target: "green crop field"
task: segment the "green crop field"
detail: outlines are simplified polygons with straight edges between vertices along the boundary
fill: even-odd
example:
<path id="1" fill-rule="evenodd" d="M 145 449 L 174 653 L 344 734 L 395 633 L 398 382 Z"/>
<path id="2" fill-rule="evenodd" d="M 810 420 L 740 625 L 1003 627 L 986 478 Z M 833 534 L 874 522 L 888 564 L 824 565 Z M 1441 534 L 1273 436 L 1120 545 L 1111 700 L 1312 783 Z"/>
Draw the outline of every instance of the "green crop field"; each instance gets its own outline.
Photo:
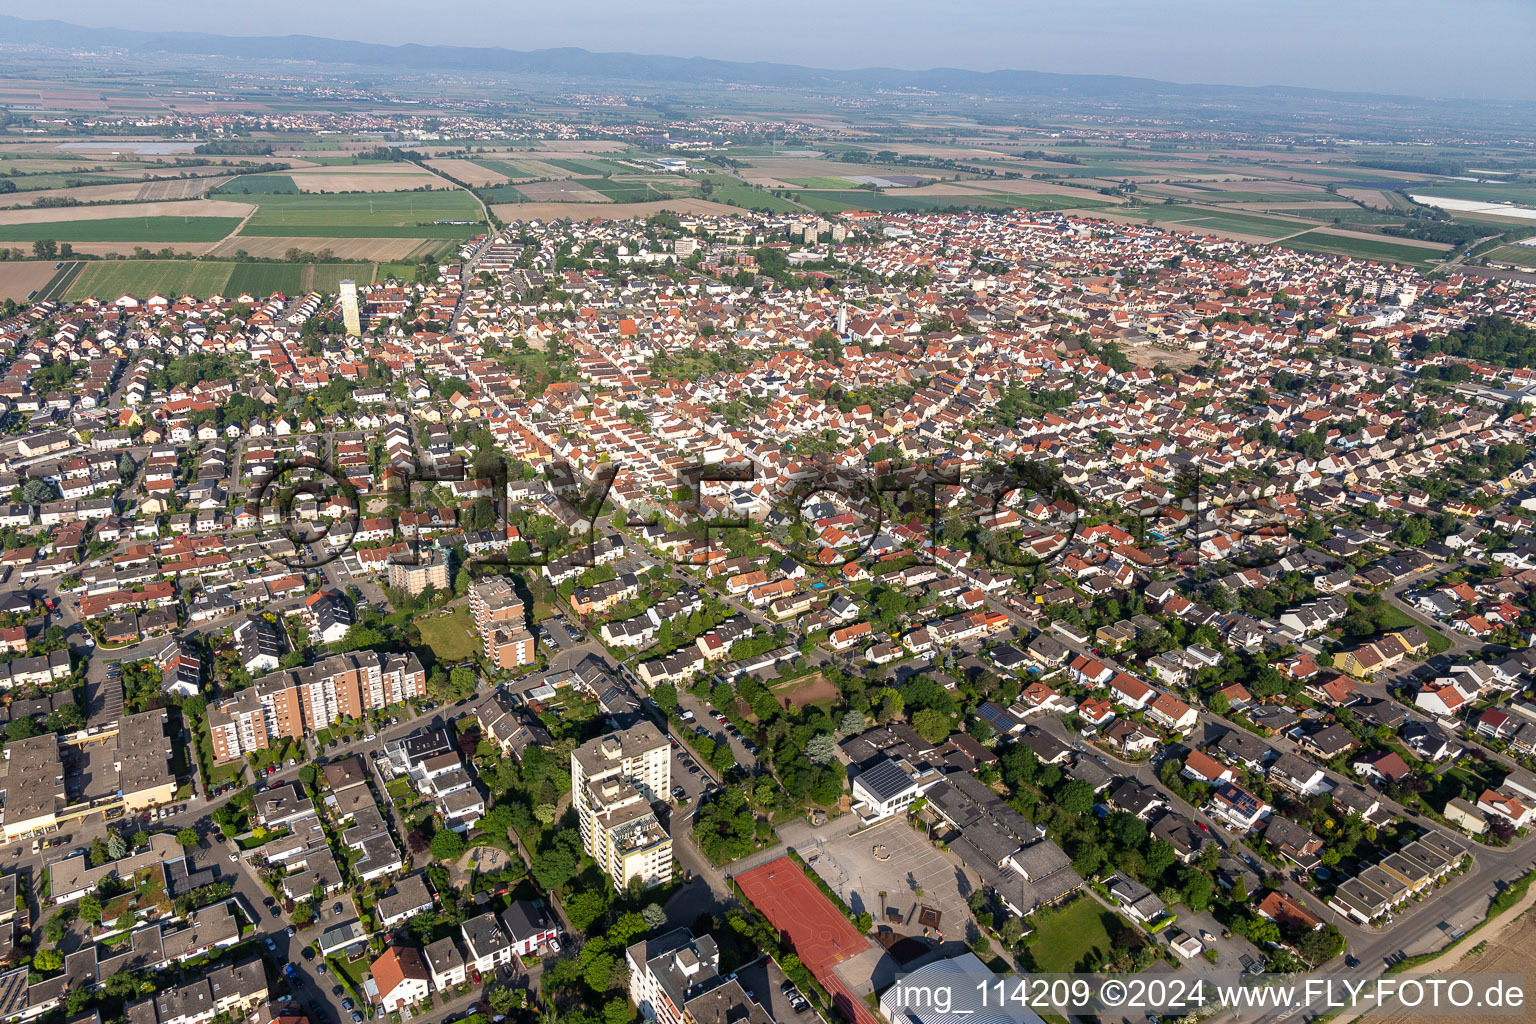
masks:
<path id="1" fill-rule="evenodd" d="M 716 202 L 748 209 L 762 210 L 774 213 L 790 213 L 803 212 L 801 208 L 794 203 L 766 191 L 760 190 L 744 185 L 733 185 L 724 187 L 717 187 L 708 195 L 703 198 Z"/>
<path id="2" fill-rule="evenodd" d="M 91 297 L 109 301 L 125 294 L 144 299 L 156 293 L 173 298 L 188 294 L 201 298 L 225 293 L 235 263 L 182 260 L 90 261 L 70 284 L 65 293 L 66 300 L 75 301 Z"/>
<path id="3" fill-rule="evenodd" d="M 218 293 L 229 298 L 246 292 L 263 298 L 277 291 L 291 296 L 314 290 L 334 294 L 340 280 L 349 278 L 367 283 L 373 277 L 373 266 L 369 263 L 302 264 L 191 260 L 112 260 L 83 263 L 81 272 L 68 283 L 64 296 L 72 302 L 92 296 L 106 301 L 127 294 L 143 299 L 156 292 L 173 298 L 189 294 L 201 299 Z"/>
<path id="4" fill-rule="evenodd" d="M 474 158 L 472 162 L 486 169 L 514 178 L 536 177 L 536 175 L 526 166 L 503 160 L 480 157 Z"/>
<path id="5" fill-rule="evenodd" d="M 1349 238 L 1312 231 L 1284 241 L 1281 245 L 1303 251 L 1325 253 L 1363 259 L 1397 263 L 1423 265 L 1437 263 L 1449 252 L 1449 248 L 1435 249 L 1407 245 L 1383 240 Z"/>
<path id="6" fill-rule="evenodd" d="M 302 291 L 302 279 L 305 266 L 301 264 L 279 263 L 245 263 L 234 266 L 226 284 L 227 294 L 231 296 L 246 293 L 263 297 L 279 292 L 292 296 Z"/>
<path id="7" fill-rule="evenodd" d="M 1100 201 L 1046 193 L 1028 194 L 920 195 L 903 194 L 901 190 L 886 192 L 859 190 L 845 192 L 823 191 L 808 191 L 796 195 L 797 202 L 819 213 L 836 213 L 846 210 L 863 210 L 879 212 L 969 210 L 1006 210 L 1021 209 L 1033 211 L 1065 209 L 1093 209 L 1110 205 Z"/>
<path id="8" fill-rule="evenodd" d="M 1367 210 L 1355 208 L 1301 207 L 1287 208 L 1283 211 L 1286 215 L 1329 222 L 1336 219 L 1342 223 L 1353 225 L 1372 225 L 1401 224 L 1405 220 L 1401 215 L 1377 210 Z"/>
<path id="9" fill-rule="evenodd" d="M 0 242 L 28 242 L 44 239 L 73 242 L 120 242 L 143 243 L 212 242 L 225 237 L 239 224 L 239 218 L 157 216 L 153 217 L 127 217 L 11 224 L 0 224 Z"/>
<path id="10" fill-rule="evenodd" d="M 1486 258 L 1495 262 L 1518 264 L 1524 266 L 1536 266 L 1536 246 L 1519 244 L 1503 245 L 1485 254 Z"/>
<path id="11" fill-rule="evenodd" d="M 618 202 L 639 202 L 666 198 L 667 196 L 651 187 L 648 183 L 641 181 L 625 181 L 597 178 L 599 179 L 573 179 L 574 183 L 579 184 L 598 192 Z"/>
<path id="12" fill-rule="evenodd" d="M 576 159 L 570 158 L 548 158 L 541 162 L 581 175 L 597 175 L 635 173 L 635 168 L 607 160 L 595 158 Z"/>
<path id="13" fill-rule="evenodd" d="M 776 179 L 802 188 L 815 189 L 849 189 L 856 188 L 858 183 L 844 178 L 821 176 L 819 177 L 801 177 Z"/>
<path id="14" fill-rule="evenodd" d="M 240 175 L 214 190 L 215 194 L 297 194 L 299 189 L 290 176 L 278 174 Z"/>
<path id="15" fill-rule="evenodd" d="M 1204 229 L 1230 231 L 1267 239 L 1273 239 L 1307 229 L 1307 225 L 1258 215 L 1193 206 L 1174 205 L 1152 207 L 1126 211 L 1128 215 L 1144 216 L 1160 224 L 1181 226 L 1196 231 Z"/>
<path id="16" fill-rule="evenodd" d="M 304 283 L 304 291 L 313 290 L 328 294 L 339 292 L 339 281 L 350 279 L 355 281 L 360 285 L 369 283 L 374 273 L 374 266 L 370 263 L 317 263 L 311 265 L 312 273 Z"/>
<path id="17" fill-rule="evenodd" d="M 480 188 L 476 190 L 476 194 L 487 203 L 520 203 L 528 201 L 526 196 L 513 185 L 508 184 Z"/>
<path id="18" fill-rule="evenodd" d="M 472 235 L 482 228 L 480 207 L 471 195 L 459 190 L 443 191 L 312 195 L 271 195 L 258 198 L 259 208 L 241 232 L 250 236 L 462 238 Z M 466 220 L 469 224 L 438 224 L 442 220 Z"/>

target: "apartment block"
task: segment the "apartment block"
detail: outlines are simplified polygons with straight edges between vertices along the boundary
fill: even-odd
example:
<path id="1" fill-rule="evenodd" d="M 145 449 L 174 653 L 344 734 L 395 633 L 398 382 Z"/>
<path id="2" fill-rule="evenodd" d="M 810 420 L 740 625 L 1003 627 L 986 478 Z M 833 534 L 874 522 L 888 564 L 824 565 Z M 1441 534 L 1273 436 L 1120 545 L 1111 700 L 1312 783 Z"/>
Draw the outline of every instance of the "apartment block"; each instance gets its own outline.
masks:
<path id="1" fill-rule="evenodd" d="M 572 752 L 573 801 L 578 812 L 584 849 L 608 874 L 616 889 L 623 890 L 637 877 L 646 888 L 668 882 L 672 872 L 672 841 L 650 808 L 652 802 L 665 799 L 670 787 L 670 750 L 668 742 L 654 724 L 645 720 L 629 729 L 591 740 Z"/>
<path id="2" fill-rule="evenodd" d="M 425 693 L 425 671 L 415 655 L 389 655 L 364 651 L 334 656 L 312 665 L 272 673 L 257 680 L 254 686 L 209 707 L 208 720 L 216 761 L 227 761 L 270 746 L 281 737 L 296 738 L 329 726 L 342 717 L 362 718 L 367 712 L 402 703 Z"/>

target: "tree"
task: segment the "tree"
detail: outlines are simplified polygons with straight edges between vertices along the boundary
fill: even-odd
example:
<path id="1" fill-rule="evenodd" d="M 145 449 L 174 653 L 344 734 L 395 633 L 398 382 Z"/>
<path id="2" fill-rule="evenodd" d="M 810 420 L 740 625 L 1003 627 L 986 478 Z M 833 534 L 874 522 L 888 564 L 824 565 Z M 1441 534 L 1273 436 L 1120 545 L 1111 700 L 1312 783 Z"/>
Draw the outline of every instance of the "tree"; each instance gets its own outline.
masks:
<path id="1" fill-rule="evenodd" d="M 562 846 L 554 846 L 535 855 L 532 866 L 532 873 L 542 888 L 555 891 L 576 875 L 577 859 L 570 850 Z"/>
<path id="2" fill-rule="evenodd" d="M 850 735 L 863 732 L 867 727 L 867 718 L 863 712 L 851 707 L 844 715 L 837 730 L 844 735 Z"/>
<path id="3" fill-rule="evenodd" d="M 1336 925 L 1329 923 L 1322 928 L 1307 932 L 1296 940 L 1295 947 L 1299 955 L 1309 962 L 1313 967 L 1319 966 L 1343 952 L 1347 944 L 1344 936 Z"/>
<path id="4" fill-rule="evenodd" d="M 43 732 L 35 720 L 30 717 L 23 716 L 14 719 L 6 725 L 6 738 L 10 741 L 17 741 L 31 738 L 39 735 Z"/>
<path id="5" fill-rule="evenodd" d="M 316 783 L 319 773 L 317 766 L 312 763 L 306 763 L 299 768 L 298 777 L 302 785 L 307 788 L 312 788 Z"/>
<path id="6" fill-rule="evenodd" d="M 1202 912 L 1208 908 L 1213 895 L 1213 886 L 1209 877 L 1202 872 L 1191 870 L 1183 885 L 1182 892 L 1183 900 L 1190 910 L 1196 913 Z"/>
<path id="7" fill-rule="evenodd" d="M 805 749 L 806 757 L 814 764 L 829 764 L 836 759 L 836 742 L 831 733 L 820 733 L 810 738 Z"/>
<path id="8" fill-rule="evenodd" d="M 665 714 L 670 715 L 678 709 L 678 699 L 676 685 L 669 683 L 660 683 L 655 686 L 651 693 L 652 699 L 660 710 Z"/>
<path id="9" fill-rule="evenodd" d="M 199 836 L 195 829 L 189 827 L 181 829 L 176 836 L 177 843 L 185 847 L 195 847 L 199 841 Z"/>
<path id="10" fill-rule="evenodd" d="M 77 902 L 77 916 L 82 920 L 90 924 L 100 924 L 102 908 L 99 898 L 93 893 L 88 893 Z"/>
<path id="11" fill-rule="evenodd" d="M 1080 816 L 1090 810 L 1093 804 L 1093 789 L 1089 783 L 1079 780 L 1072 780 L 1062 785 L 1056 792 L 1056 802 L 1064 812 L 1075 817 Z"/>
<path id="12" fill-rule="evenodd" d="M 33 959 L 33 969 L 42 972 L 54 972 L 63 968 L 63 956 L 57 949 L 47 948 L 37 951 Z"/>
<path id="13" fill-rule="evenodd" d="M 128 851 L 127 844 L 119 832 L 113 831 L 108 834 L 106 842 L 108 857 L 112 860 L 118 860 L 125 856 Z"/>
<path id="14" fill-rule="evenodd" d="M 1159 878 L 1176 859 L 1176 852 L 1171 843 L 1162 839 L 1156 839 L 1148 846 L 1145 859 L 1150 878 Z"/>
<path id="15" fill-rule="evenodd" d="M 464 853 L 464 840 L 458 833 L 449 829 L 442 829 L 431 838 L 429 845 L 430 852 L 435 859 L 445 862 L 455 861 Z"/>
<path id="16" fill-rule="evenodd" d="M 608 905 L 604 892 L 594 889 L 586 889 L 572 893 L 565 901 L 565 909 L 571 925 L 580 931 L 586 932 L 607 913 Z"/>
<path id="17" fill-rule="evenodd" d="M 654 931 L 664 927 L 667 922 L 666 913 L 659 904 L 647 904 L 641 911 L 641 915 L 648 928 Z"/>
<path id="18" fill-rule="evenodd" d="M 951 731 L 951 719 L 942 711 L 932 708 L 924 708 L 914 713 L 911 722 L 914 730 L 924 739 L 931 743 L 939 743 L 947 739 Z"/>

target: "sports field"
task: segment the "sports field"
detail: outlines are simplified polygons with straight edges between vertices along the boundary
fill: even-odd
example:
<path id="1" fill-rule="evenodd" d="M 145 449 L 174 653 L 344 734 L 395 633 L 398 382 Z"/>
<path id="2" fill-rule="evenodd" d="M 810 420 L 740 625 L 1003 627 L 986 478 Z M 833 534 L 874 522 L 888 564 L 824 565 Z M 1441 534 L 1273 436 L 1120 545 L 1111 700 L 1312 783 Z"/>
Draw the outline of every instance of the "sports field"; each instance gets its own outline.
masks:
<path id="1" fill-rule="evenodd" d="M 860 999 L 856 998 L 836 972 L 837 965 L 867 951 L 872 944 L 843 915 L 789 857 L 781 857 L 733 878 L 744 896 L 763 914 L 774 929 L 786 938 L 803 964 L 828 992 L 844 1015 L 858 1024 L 879 1024 L 879 1020 Z"/>
<path id="2" fill-rule="evenodd" d="M 266 195 L 256 199 L 260 207 L 240 233 L 252 236 L 465 238 L 483 229 L 480 208 L 472 196 L 458 189 L 429 192 L 313 195 Z M 470 221 L 466 224 L 445 224 L 438 221 Z"/>

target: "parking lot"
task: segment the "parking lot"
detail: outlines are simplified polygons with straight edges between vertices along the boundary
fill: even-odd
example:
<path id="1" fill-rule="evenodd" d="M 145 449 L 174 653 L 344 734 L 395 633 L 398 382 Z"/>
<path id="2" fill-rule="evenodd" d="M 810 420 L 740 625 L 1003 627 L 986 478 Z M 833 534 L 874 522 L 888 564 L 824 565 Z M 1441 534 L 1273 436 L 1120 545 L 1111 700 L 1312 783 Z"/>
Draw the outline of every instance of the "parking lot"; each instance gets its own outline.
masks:
<path id="1" fill-rule="evenodd" d="M 946 939 L 964 939 L 971 917 L 967 901 L 974 885 L 955 860 L 929 843 L 924 835 L 908 827 L 903 819 L 893 818 L 850 836 L 844 835 L 796 847 L 798 852 L 856 913 L 868 911 L 879 923 L 905 935 L 922 934 L 915 912 L 919 905 L 931 907 L 942 914 L 940 925 Z M 886 919 L 885 908 L 901 912 L 903 922 Z"/>

